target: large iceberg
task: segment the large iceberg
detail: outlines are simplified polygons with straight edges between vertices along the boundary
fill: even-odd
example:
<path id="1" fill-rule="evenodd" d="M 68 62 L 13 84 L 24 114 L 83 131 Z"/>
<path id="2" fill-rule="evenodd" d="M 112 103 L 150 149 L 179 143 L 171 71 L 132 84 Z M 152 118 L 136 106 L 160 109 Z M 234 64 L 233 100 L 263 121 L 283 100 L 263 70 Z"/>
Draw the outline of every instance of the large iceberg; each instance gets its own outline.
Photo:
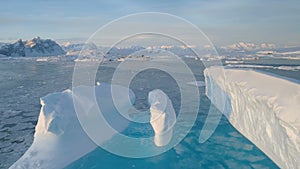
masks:
<path id="1" fill-rule="evenodd" d="M 62 168 L 86 154 L 95 149 L 97 145 L 110 139 L 114 135 L 105 133 L 104 135 L 101 133 L 99 135 L 103 136 L 96 144 L 90 139 L 81 126 L 82 122 L 79 122 L 78 117 L 79 116 L 90 123 L 93 123 L 95 114 L 85 112 L 98 105 L 91 105 L 94 103 L 90 97 L 86 97 L 90 91 L 95 91 L 97 102 L 100 106 L 104 117 L 116 130 L 121 131 L 125 129 L 128 126 L 129 122 L 117 115 L 115 108 L 112 101 L 111 88 L 118 91 L 117 98 L 125 101 L 119 103 L 119 107 L 123 109 L 129 109 L 131 107 L 135 97 L 133 93 L 130 89 L 120 86 L 101 83 L 99 86 L 92 87 L 84 86 L 80 86 L 73 88 L 73 91 L 69 90 L 65 90 L 64 92 L 53 93 L 41 98 L 41 110 L 35 130 L 34 139 L 33 143 L 21 158 L 10 167 L 11 169 L 18 168 L 22 168 L 26 169 L 30 168 L 53 169 Z M 75 98 L 77 103 L 82 103 L 77 106 L 78 110 L 75 112 L 73 103 Z M 97 132 L 102 132 L 106 127 L 102 122 L 103 128 L 97 128 Z M 92 126 L 99 126 L 99 122 L 97 125 L 94 124 L 88 124 Z M 80 106 L 84 106 L 80 112 Z M 128 96 L 131 98 L 128 100 Z"/>
<path id="2" fill-rule="evenodd" d="M 265 153 L 281 168 L 299 168 L 300 164 L 300 160 L 299 156 L 300 152 L 300 87 L 299 82 L 289 80 L 277 76 L 251 70 L 241 69 L 223 69 L 220 67 L 210 67 L 204 71 L 206 83 L 206 94 L 217 108 L 222 111 L 229 120 L 231 124 Z"/>

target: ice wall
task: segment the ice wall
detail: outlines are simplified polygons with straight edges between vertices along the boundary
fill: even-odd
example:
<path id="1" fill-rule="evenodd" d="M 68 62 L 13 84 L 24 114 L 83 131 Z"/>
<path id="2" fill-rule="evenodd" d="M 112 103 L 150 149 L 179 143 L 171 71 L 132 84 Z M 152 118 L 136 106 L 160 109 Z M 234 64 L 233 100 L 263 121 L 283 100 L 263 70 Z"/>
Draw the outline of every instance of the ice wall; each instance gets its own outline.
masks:
<path id="1" fill-rule="evenodd" d="M 97 101 L 103 111 L 102 112 L 108 122 L 114 123 L 112 126 L 116 127 L 116 130 L 124 130 L 129 123 L 113 114 L 116 110 L 113 105 L 111 93 L 111 89 L 112 85 L 100 83 L 102 85 L 94 87 L 80 86 L 73 89 L 73 91 L 67 90 L 63 92 L 53 93 L 41 98 L 41 110 L 35 130 L 34 139 L 33 143 L 21 158 L 10 167 L 12 169 L 18 168 L 31 169 L 39 168 L 40 169 L 56 169 L 64 167 L 96 148 L 98 146 L 86 135 L 79 122 L 77 116 L 81 114 L 80 116 L 85 118 L 86 123 L 87 121 L 92 126 L 97 126 L 93 124 L 94 113 L 87 113 L 88 110 L 92 110 L 91 108 L 98 105 L 93 105 L 92 97 L 85 95 L 94 89 Z M 134 95 L 132 91 L 124 87 L 113 85 L 114 89 L 118 91 L 118 98 L 126 101 L 119 103 L 120 108 L 129 108 L 134 101 Z M 73 99 L 77 99 L 80 104 L 82 111 L 76 113 L 74 109 Z M 110 134 L 106 134 L 96 143 L 108 141 L 114 135 Z M 106 128 L 103 124 L 103 128 L 96 129 L 100 132 Z M 126 102 L 129 93 L 131 103 Z M 98 134 L 102 136 L 101 133 Z"/>
<path id="2" fill-rule="evenodd" d="M 300 164 L 300 91 L 300 87 L 299 83 L 292 82 L 282 78 L 267 74 L 251 70 L 233 69 L 227 69 L 223 70 L 219 67 L 211 67 L 204 71 L 206 83 L 206 94 L 219 110 L 223 112 L 233 126 L 265 153 L 281 168 L 299 168 Z"/>

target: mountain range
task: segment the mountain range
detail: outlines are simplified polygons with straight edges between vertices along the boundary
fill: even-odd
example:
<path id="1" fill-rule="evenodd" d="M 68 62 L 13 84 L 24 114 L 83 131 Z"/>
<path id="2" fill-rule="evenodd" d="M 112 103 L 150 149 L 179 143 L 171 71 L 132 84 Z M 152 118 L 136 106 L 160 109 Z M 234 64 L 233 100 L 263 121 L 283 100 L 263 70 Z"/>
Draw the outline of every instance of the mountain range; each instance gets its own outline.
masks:
<path id="1" fill-rule="evenodd" d="M 66 52 L 62 49 L 60 45 L 54 41 L 50 39 L 42 39 L 39 37 L 37 37 L 30 40 L 23 41 L 22 38 L 11 44 L 2 44 L 0 48 L 0 55 L 4 56 L 13 57 L 24 57 L 29 56 L 27 57 L 47 56 L 51 56 L 64 55 Z"/>
<path id="2" fill-rule="evenodd" d="M 188 46 L 150 46 L 146 47 L 140 46 L 118 47 L 113 47 L 111 48 L 98 46 L 92 43 L 70 43 L 70 42 L 60 45 L 52 39 L 41 39 L 39 36 L 30 40 L 26 40 L 24 41 L 20 39 L 13 43 L 0 43 L 0 57 L 32 57 L 55 56 L 71 56 L 78 57 L 79 55 L 88 58 L 91 56 L 96 57 L 100 54 L 108 60 L 115 60 L 129 56 L 134 57 L 152 55 L 163 55 L 174 54 L 180 57 L 196 57 L 194 50 L 198 50 L 197 52 L 204 56 L 211 53 L 214 48 L 207 46 L 202 47 Z M 221 57 L 242 57 L 255 56 L 253 57 L 269 55 L 270 56 L 287 56 L 298 57 L 300 54 L 300 47 L 288 47 L 278 48 L 273 44 L 261 43 L 263 44 L 257 44 L 244 42 L 240 42 L 231 45 L 220 47 L 216 47 L 216 50 Z"/>

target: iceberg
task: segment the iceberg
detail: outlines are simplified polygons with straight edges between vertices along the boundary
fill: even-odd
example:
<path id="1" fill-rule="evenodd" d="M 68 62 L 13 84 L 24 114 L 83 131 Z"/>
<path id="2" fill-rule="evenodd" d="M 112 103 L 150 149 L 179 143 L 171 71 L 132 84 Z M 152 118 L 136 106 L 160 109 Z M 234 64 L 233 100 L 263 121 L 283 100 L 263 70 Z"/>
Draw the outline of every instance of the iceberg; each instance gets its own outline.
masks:
<path id="1" fill-rule="evenodd" d="M 150 104 L 150 115 L 151 113 L 150 123 L 155 133 L 154 140 L 155 145 L 159 147 L 167 145 L 171 140 L 172 139 L 173 131 L 173 126 L 175 125 L 176 121 L 176 114 L 171 101 L 167 95 L 162 91 L 158 89 L 149 92 L 148 97 L 148 101 Z"/>
<path id="2" fill-rule="evenodd" d="M 193 82 L 188 82 L 187 84 L 199 87 L 201 87 L 205 86 L 205 82 L 203 81 L 191 81 Z"/>
<path id="3" fill-rule="evenodd" d="M 129 113 L 135 100 L 134 92 L 128 88 L 121 86 L 97 82 L 97 86 L 79 86 L 60 92 L 48 94 L 40 100 L 42 106 L 39 115 L 37 124 L 35 128 L 34 140 L 32 144 L 22 157 L 11 166 L 10 169 L 41 168 L 52 169 L 63 168 L 85 155 L 89 153 L 98 147 L 109 143 L 112 139 L 118 139 L 117 133 L 124 131 L 129 126 L 130 121 L 121 115 L 118 110 Z M 176 122 L 176 114 L 171 101 L 167 95 L 158 88 L 148 93 L 148 100 L 150 107 L 149 115 L 151 115 L 150 122 L 153 128 L 155 134 L 154 139 L 154 144 L 158 147 L 165 146 L 171 141 L 173 134 L 172 129 Z M 101 109 L 102 118 L 99 118 L 95 107 Z M 115 97 L 119 100 L 115 103 L 113 97 Z M 116 95 L 112 95 L 111 90 L 114 90 Z M 92 99 L 93 91 L 96 97 Z"/>
<path id="4" fill-rule="evenodd" d="M 9 169 L 22 168 L 37 168 L 54 169 L 66 167 L 69 164 L 95 149 L 100 142 L 104 142 L 113 137 L 113 134 L 107 134 L 95 143 L 90 139 L 83 129 L 78 119 L 78 116 L 84 117 L 86 121 L 93 123 L 94 113 L 87 113 L 86 110 L 96 106 L 85 94 L 94 89 L 97 102 L 103 111 L 102 112 L 107 121 L 118 131 L 122 131 L 128 126 L 129 122 L 114 114 L 117 114 L 112 101 L 111 89 L 112 87 L 118 91 L 118 98 L 126 101 L 119 102 L 119 108 L 129 109 L 134 101 L 135 97 L 133 93 L 130 89 L 121 86 L 102 83 L 100 85 L 92 87 L 86 86 L 80 86 L 73 88 L 73 91 L 69 90 L 66 90 L 62 92 L 53 93 L 41 98 L 41 109 L 37 124 L 35 129 L 34 140 L 31 146 L 20 159 L 13 164 Z M 73 103 L 74 99 L 77 99 L 77 103 L 83 103 L 76 106 L 84 106 L 80 112 L 75 112 Z M 128 103 L 124 97 L 128 97 L 128 90 L 130 99 Z M 101 132 L 105 129 L 97 129 L 97 131 Z"/>
<path id="5" fill-rule="evenodd" d="M 212 102 L 228 119 L 232 125 L 259 148 L 277 164 L 281 168 L 299 168 L 300 164 L 300 110 L 300 86 L 299 82 L 289 80 L 278 76 L 252 70 L 228 68 L 223 70 L 221 67 L 210 67 L 204 71 L 206 86 L 206 94 Z M 224 71 L 224 75 L 219 73 Z"/>

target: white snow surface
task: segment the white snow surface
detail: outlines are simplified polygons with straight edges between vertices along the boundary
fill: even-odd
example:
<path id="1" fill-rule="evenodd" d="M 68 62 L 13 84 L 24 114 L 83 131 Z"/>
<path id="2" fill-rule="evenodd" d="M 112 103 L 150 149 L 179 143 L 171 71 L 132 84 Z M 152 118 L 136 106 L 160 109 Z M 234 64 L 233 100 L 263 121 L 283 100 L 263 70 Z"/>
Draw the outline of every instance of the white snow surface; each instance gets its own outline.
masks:
<path id="1" fill-rule="evenodd" d="M 296 82 L 292 82 L 279 77 L 251 70 L 233 69 L 227 69 L 223 70 L 219 67 L 212 67 L 205 70 L 206 90 L 206 94 L 217 108 L 222 111 L 229 120 L 232 125 L 257 146 L 281 168 L 299 168 L 300 164 L 300 160 L 299 156 L 300 152 L 300 84 Z"/>
<path id="2" fill-rule="evenodd" d="M 97 105 L 91 105 L 92 102 L 84 94 L 94 88 L 96 97 L 104 106 L 103 110 L 109 110 L 109 112 L 101 112 L 104 113 L 111 113 L 113 109 L 111 104 L 111 87 L 119 91 L 119 99 L 127 100 L 123 97 L 128 97 L 128 89 L 131 93 L 129 101 L 134 102 L 134 97 L 133 92 L 127 88 L 120 86 L 102 83 L 98 86 L 93 87 L 83 86 L 74 87 L 72 92 L 71 90 L 66 90 L 62 92 L 53 93 L 41 98 L 41 109 L 37 124 L 35 129 L 34 140 L 31 146 L 20 159 L 11 166 L 10 169 L 25 169 L 29 168 L 33 169 L 37 168 L 42 169 L 54 169 L 63 168 L 74 161 L 96 148 L 97 146 L 86 134 L 82 128 L 77 118 L 77 115 L 74 109 L 73 100 L 72 96 L 76 98 L 78 102 L 82 103 L 82 112 L 76 112 L 78 113 L 82 113 L 81 117 L 85 117 L 84 121 L 92 123 L 94 117 L 93 113 L 88 114 L 84 111 L 91 106 L 93 107 Z M 126 128 L 128 124 L 122 123 L 119 121 L 114 121 L 120 131 Z M 129 108 L 132 104 L 125 101 L 126 102 L 119 102 L 121 108 Z M 105 137 L 101 138 L 102 143 L 108 140 L 114 135 L 105 134 Z M 74 96 L 76 90 L 77 95 Z M 80 92 L 83 96 L 79 96 Z"/>

